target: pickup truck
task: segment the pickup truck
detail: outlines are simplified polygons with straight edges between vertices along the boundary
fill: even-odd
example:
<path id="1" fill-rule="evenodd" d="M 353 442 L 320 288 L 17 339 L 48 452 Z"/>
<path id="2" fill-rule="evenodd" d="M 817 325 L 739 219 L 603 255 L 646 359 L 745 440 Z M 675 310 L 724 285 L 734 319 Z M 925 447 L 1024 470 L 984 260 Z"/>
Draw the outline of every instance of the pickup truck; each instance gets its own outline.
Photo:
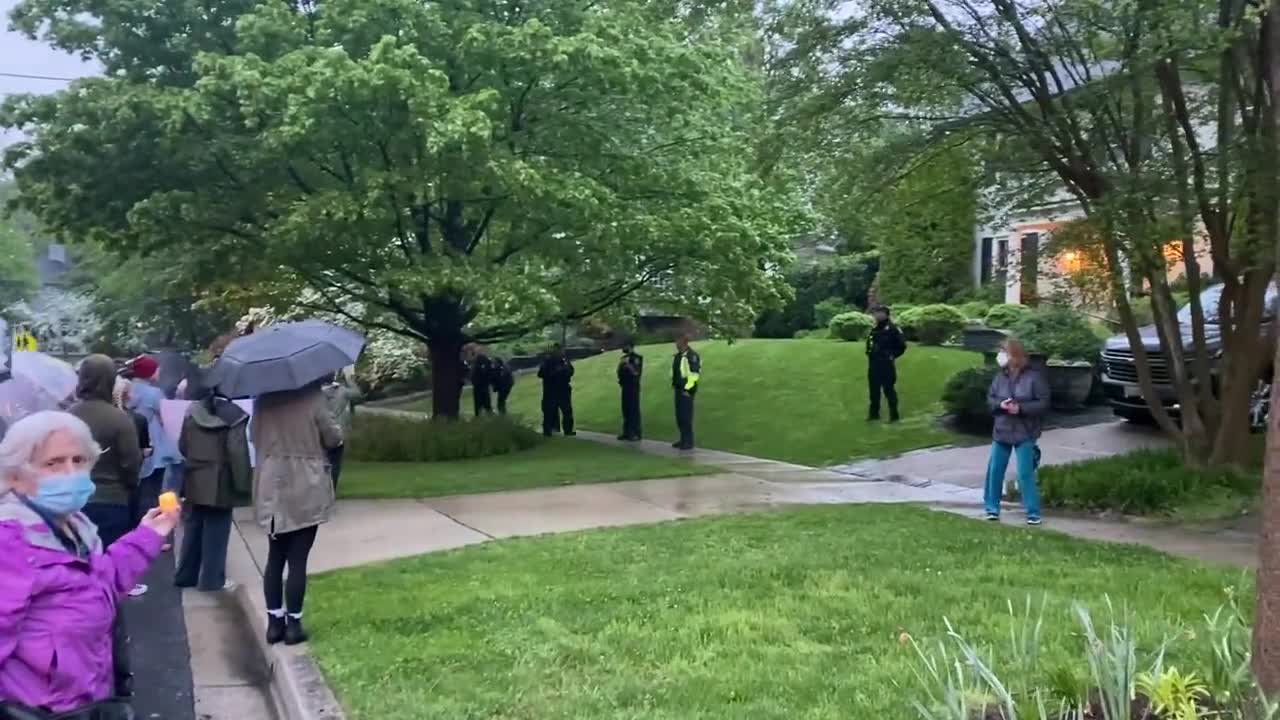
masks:
<path id="1" fill-rule="evenodd" d="M 1152 423 L 1152 416 L 1139 388 L 1137 368 L 1128 336 L 1120 334 L 1106 339 L 1101 359 L 1101 380 L 1106 398 L 1117 416 L 1138 423 Z M 1266 427 L 1269 412 L 1270 389 L 1273 371 L 1270 360 L 1272 356 L 1272 328 L 1280 295 L 1274 285 L 1268 288 L 1263 323 L 1257 330 L 1267 341 L 1265 345 L 1268 360 L 1258 378 L 1250 402 L 1250 422 L 1255 431 Z M 1161 403 L 1176 419 L 1179 409 L 1176 389 L 1173 384 L 1167 353 L 1162 352 L 1156 326 L 1142 326 L 1139 331 L 1150 360 L 1153 379 Z M 1214 285 L 1203 291 L 1200 298 L 1205 320 L 1205 339 L 1211 358 L 1211 381 L 1216 387 L 1222 343 L 1218 311 L 1223 285 Z M 1184 350 L 1188 351 L 1188 363 L 1193 362 L 1193 347 L 1191 306 L 1188 302 L 1178 313 Z"/>

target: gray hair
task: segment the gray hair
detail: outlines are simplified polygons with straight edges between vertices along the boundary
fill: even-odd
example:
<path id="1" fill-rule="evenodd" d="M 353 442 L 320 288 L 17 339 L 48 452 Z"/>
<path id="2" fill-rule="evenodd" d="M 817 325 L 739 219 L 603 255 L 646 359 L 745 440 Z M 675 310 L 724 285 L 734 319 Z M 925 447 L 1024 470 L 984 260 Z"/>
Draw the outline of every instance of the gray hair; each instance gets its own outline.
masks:
<path id="1" fill-rule="evenodd" d="M 95 441 L 87 424 L 79 418 L 69 413 L 60 411 L 40 411 L 24 417 L 10 426 L 0 444 L 0 484 L 7 485 L 13 477 L 31 469 L 31 462 L 35 453 L 50 436 L 59 431 L 67 432 L 76 440 L 91 466 L 103 452 Z"/>

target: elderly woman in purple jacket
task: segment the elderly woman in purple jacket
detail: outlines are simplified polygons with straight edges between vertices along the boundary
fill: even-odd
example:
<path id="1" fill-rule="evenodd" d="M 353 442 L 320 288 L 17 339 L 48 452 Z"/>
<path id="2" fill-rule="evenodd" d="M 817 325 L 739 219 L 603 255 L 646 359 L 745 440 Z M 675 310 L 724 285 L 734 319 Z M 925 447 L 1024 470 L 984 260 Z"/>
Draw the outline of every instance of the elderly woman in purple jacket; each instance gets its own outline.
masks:
<path id="1" fill-rule="evenodd" d="M 1028 524 L 1032 526 L 1041 524 L 1041 512 L 1037 473 L 1038 457 L 1038 440 L 1042 432 L 1043 418 L 1050 408 L 1050 388 L 1042 372 L 1031 366 L 1024 345 L 1010 338 L 996 357 L 1000 368 L 989 389 L 988 402 L 994 417 L 993 441 L 984 494 L 987 520 L 998 520 L 1005 476 L 1010 458 L 1015 459 L 1020 490 Z"/>
<path id="2" fill-rule="evenodd" d="M 101 452 L 84 422 L 68 413 L 50 411 L 33 414 L 15 423 L 0 442 L 0 718 L 9 717 L 8 711 L 63 714 L 83 711 L 85 717 L 128 717 L 124 706 L 113 709 L 112 624 L 118 602 L 137 582 L 160 551 L 164 536 L 176 526 L 178 513 L 149 510 L 139 527 L 104 549 L 94 526 L 80 511 L 95 489 L 88 473 Z"/>

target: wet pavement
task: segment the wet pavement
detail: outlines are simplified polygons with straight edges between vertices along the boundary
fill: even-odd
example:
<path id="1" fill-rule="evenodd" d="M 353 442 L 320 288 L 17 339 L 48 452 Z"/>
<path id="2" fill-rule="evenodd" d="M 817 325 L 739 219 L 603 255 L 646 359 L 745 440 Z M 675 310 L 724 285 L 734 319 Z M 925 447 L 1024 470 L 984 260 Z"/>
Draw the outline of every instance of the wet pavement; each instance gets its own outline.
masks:
<path id="1" fill-rule="evenodd" d="M 153 564 L 143 582 L 149 586 L 148 592 L 139 598 L 126 598 L 124 605 L 131 641 L 130 646 L 135 682 L 134 710 L 138 720 L 195 720 L 191 658 L 183 609 L 181 592 L 172 586 L 173 568 L 173 553 L 163 553 Z"/>

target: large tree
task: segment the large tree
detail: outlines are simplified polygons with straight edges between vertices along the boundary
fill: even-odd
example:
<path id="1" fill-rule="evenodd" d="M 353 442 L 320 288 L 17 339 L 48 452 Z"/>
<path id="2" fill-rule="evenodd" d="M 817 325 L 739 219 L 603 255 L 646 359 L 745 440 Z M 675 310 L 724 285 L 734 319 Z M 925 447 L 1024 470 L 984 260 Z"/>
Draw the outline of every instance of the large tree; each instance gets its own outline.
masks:
<path id="1" fill-rule="evenodd" d="M 1112 295 L 1133 348 L 1143 394 L 1157 420 L 1193 463 L 1239 462 L 1247 443 L 1248 404 L 1265 361 L 1258 330 L 1265 311 L 1264 294 L 1276 264 L 1268 242 L 1277 216 L 1271 203 L 1276 183 L 1274 151 L 1265 140 L 1272 108 L 1260 62 L 1268 43 L 1256 8 L 1240 0 L 1193 0 L 1098 3 L 1091 0 L 876 0 L 866 3 L 816 2 L 784 16 L 799 38 L 794 47 L 818 46 L 831 61 L 809 69 L 810 107 L 823 116 L 847 116 L 842 125 L 901 123 L 928 133 L 924 148 L 976 135 L 991 149 L 987 171 L 1013 189 L 1043 194 L 1045 176 L 1088 214 L 1103 257 Z M 1178 395 L 1181 418 L 1175 421 L 1160 403 L 1128 293 L 1136 277 L 1151 289 L 1157 331 Z M 1197 249 L 1202 237 L 1210 247 L 1215 274 L 1226 287 L 1215 319 L 1224 337 L 1217 382 L 1211 382 Z M 1184 342 L 1168 274 L 1174 257 L 1183 262 L 1193 306 L 1189 343 Z"/>
<path id="2" fill-rule="evenodd" d="M 760 180 L 750 148 L 760 123 L 760 83 L 745 61 L 750 49 L 729 17 L 661 3 L 458 0 L 345 0 L 218 5 L 174 3 L 152 13 L 124 0 L 27 0 L 15 11 L 19 26 L 60 46 L 98 57 L 108 72 L 53 96 L 9 100 L 5 123 L 30 135 L 6 154 L 28 205 L 48 227 L 69 237 L 88 238 L 123 253 L 180 253 L 204 265 L 211 278 L 229 278 L 294 302 L 305 287 L 316 311 L 336 313 L 418 339 L 430 349 L 436 414 L 452 416 L 458 411 L 459 349 L 468 340 L 496 341 L 629 302 L 671 307 L 725 328 L 742 327 L 783 290 L 774 269 L 785 260 L 788 226 L 798 217 L 784 189 Z"/>

